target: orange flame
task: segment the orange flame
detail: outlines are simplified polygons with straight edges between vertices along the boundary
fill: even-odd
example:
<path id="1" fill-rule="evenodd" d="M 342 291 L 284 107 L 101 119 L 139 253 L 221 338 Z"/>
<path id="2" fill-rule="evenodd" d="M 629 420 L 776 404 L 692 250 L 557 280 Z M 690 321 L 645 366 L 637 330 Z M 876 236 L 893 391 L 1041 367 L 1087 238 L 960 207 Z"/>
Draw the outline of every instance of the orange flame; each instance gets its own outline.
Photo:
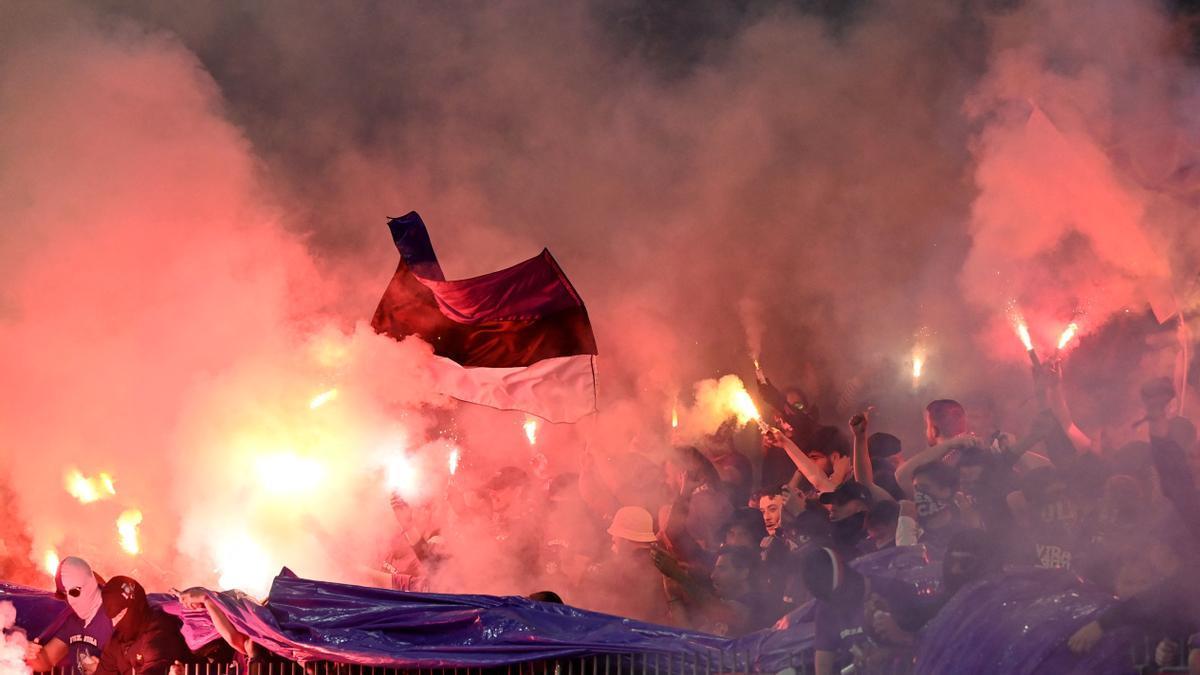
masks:
<path id="1" fill-rule="evenodd" d="M 1064 330 L 1060 336 L 1057 346 L 1057 350 L 1061 350 L 1067 346 L 1076 335 L 1078 330 L 1078 326 L 1076 322 L 1071 322 Z"/>
<path id="2" fill-rule="evenodd" d="M 924 370 L 925 358 L 923 354 L 918 350 L 914 350 L 912 361 L 912 378 L 914 387 L 918 386 L 919 382 Z"/>
<path id="3" fill-rule="evenodd" d="M 671 425 L 672 429 L 677 429 L 679 425 L 679 416 L 677 406 L 673 406 L 671 414 Z"/>
<path id="4" fill-rule="evenodd" d="M 309 404 L 310 409 L 314 410 L 337 398 L 338 394 L 338 390 L 334 388 L 321 393 L 312 398 Z"/>
<path id="5" fill-rule="evenodd" d="M 59 557 L 54 549 L 50 549 L 45 552 L 43 559 L 43 570 L 50 576 L 56 576 L 60 561 Z"/>
<path id="6" fill-rule="evenodd" d="M 751 421 L 761 422 L 761 416 L 752 398 L 743 387 L 733 392 L 729 402 L 729 406 L 736 418 L 739 425 L 745 425 Z"/>
<path id="7" fill-rule="evenodd" d="M 101 473 L 95 477 L 88 477 L 84 475 L 77 469 L 71 469 L 65 474 L 64 483 L 66 490 L 82 504 L 88 504 L 109 498 L 116 494 L 113 478 L 108 473 Z"/>
<path id="8" fill-rule="evenodd" d="M 524 432 L 528 441 L 531 446 L 536 445 L 537 441 L 538 423 L 536 419 L 531 417 L 526 419 L 523 425 Z"/>
<path id="9" fill-rule="evenodd" d="M 456 474 L 460 463 L 460 452 L 458 448 L 453 448 L 450 452 L 448 458 L 448 464 L 449 474 L 452 476 Z"/>
<path id="10" fill-rule="evenodd" d="M 120 514 L 116 522 L 121 548 L 130 555 L 136 555 L 140 553 L 139 533 L 138 529 L 143 519 L 142 513 L 136 509 L 129 509 Z"/>

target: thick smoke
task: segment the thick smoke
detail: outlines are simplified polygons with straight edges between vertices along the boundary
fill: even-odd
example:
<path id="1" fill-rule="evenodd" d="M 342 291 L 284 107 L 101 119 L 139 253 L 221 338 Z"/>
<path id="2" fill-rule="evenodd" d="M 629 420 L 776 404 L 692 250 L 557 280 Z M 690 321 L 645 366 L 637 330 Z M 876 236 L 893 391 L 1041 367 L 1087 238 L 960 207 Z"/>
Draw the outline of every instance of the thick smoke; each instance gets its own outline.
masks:
<path id="1" fill-rule="evenodd" d="M 25 663 L 24 659 L 27 642 L 24 633 L 12 630 L 15 626 L 17 615 L 15 608 L 11 602 L 0 602 L 0 675 L 29 675 L 32 671 Z"/>
<path id="2" fill-rule="evenodd" d="M 133 570 L 166 583 L 226 583 L 254 587 L 283 563 L 311 576 L 367 581 L 388 547 L 387 492 L 426 476 L 405 498 L 418 507 L 438 502 L 450 451 L 460 448 L 463 511 L 482 510 L 478 487 L 501 466 L 514 465 L 535 476 L 585 469 L 603 485 L 580 486 L 601 513 L 640 500 L 655 513 L 672 406 L 699 381 L 733 372 L 749 379 L 752 351 L 776 381 L 800 383 L 832 421 L 874 402 L 879 423 L 917 443 L 920 405 L 928 398 L 993 392 L 996 408 L 1015 408 L 1028 397 L 1026 375 L 1010 365 L 1021 352 L 1004 313 L 1016 301 L 1047 348 L 1067 321 L 1078 317 L 1085 335 L 1098 335 L 1113 314 L 1187 300 L 1177 280 L 1195 274 L 1194 183 L 1193 71 L 1175 43 L 1169 17 L 1137 2 L 1028 3 L 999 11 L 986 3 L 861 3 L 826 12 L 771 2 L 734 10 L 712 1 L 693 11 L 724 18 L 698 27 L 651 5 L 527 1 L 501 6 L 457 2 L 347 7 L 318 2 L 219 7 L 185 2 L 11 5 L 0 14 L 0 323 L 0 375 L 11 393 L 0 405 L 6 464 L 28 532 L 4 532 L 32 562 L 52 548 L 89 557 L 107 574 Z M 380 339 L 363 326 L 396 262 L 383 222 L 412 208 L 422 211 L 449 276 L 463 277 L 496 269 L 550 247 L 588 303 L 600 345 L 602 414 L 574 428 L 544 428 L 531 446 L 521 416 L 458 408 L 429 391 L 422 364 L 429 347 Z M 441 581 L 455 590 L 530 591 L 485 534 L 462 522 Z M 115 497 L 83 507 L 60 490 L 69 468 L 115 476 Z M 142 510 L 145 554 L 132 560 L 115 548 L 115 517 L 127 507 Z M 927 358 L 920 383 L 912 380 L 912 357 Z M 313 409 L 313 397 L 336 388 L 338 396 Z M 535 510 L 530 519 L 552 521 L 557 510 Z"/>

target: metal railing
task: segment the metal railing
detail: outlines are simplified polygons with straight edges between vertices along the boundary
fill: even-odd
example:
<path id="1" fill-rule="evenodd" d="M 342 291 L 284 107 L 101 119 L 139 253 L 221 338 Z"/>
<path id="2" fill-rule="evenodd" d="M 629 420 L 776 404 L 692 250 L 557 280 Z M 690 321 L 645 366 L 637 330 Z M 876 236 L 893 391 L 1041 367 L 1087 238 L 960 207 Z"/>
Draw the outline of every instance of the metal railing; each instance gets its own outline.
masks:
<path id="1" fill-rule="evenodd" d="M 170 675 L 750 675 L 761 672 L 753 664 L 748 654 L 734 654 L 713 650 L 684 655 L 648 653 L 630 654 L 603 654 L 584 657 L 534 661 L 497 667 L 432 667 L 396 668 L 325 662 L 300 663 L 281 661 L 251 662 L 247 665 L 236 663 L 198 663 L 178 664 Z M 811 653 L 797 655 L 789 665 L 796 675 L 810 675 Z M 56 669 L 49 675 L 71 675 L 72 670 Z"/>
<path id="2" fill-rule="evenodd" d="M 326 662 L 312 662 L 305 664 L 280 660 L 248 663 L 190 663 L 177 665 L 169 675 L 755 675 L 763 673 L 749 654 L 712 651 L 670 655 L 654 653 L 620 654 L 614 653 L 572 658 L 533 661 L 497 667 L 429 667 L 397 668 Z M 1154 652 L 1159 640 L 1146 636 L 1131 648 L 1131 674 L 1142 675 L 1149 673 L 1188 673 L 1186 638 L 1180 640 L 1180 665 L 1161 668 L 1154 665 Z M 792 656 L 787 663 L 769 673 L 790 671 L 789 675 L 810 675 L 812 671 L 812 651 L 806 650 Z M 59 668 L 51 671 L 49 675 L 72 675 L 72 670 Z"/>

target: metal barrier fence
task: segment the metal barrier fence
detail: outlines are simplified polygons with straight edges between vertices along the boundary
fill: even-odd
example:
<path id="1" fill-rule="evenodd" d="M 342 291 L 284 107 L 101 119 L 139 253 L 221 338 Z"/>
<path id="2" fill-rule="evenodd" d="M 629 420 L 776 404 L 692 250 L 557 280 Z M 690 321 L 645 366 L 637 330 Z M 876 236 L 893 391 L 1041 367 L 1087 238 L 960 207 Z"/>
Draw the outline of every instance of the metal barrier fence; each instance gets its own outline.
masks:
<path id="1" fill-rule="evenodd" d="M 172 669 L 170 675 L 756 675 L 762 672 L 747 654 L 731 654 L 714 650 L 710 652 L 685 655 L 645 654 L 607 654 L 565 659 L 536 661 L 499 667 L 447 668 L 391 668 L 327 662 L 299 663 L 283 661 L 252 662 L 248 665 L 236 663 L 199 663 L 181 664 Z M 1130 673 L 1136 675 L 1151 673 L 1188 673 L 1186 638 L 1179 640 L 1180 666 L 1158 667 L 1154 664 L 1155 649 L 1158 641 L 1147 636 L 1131 648 Z M 812 651 L 806 650 L 794 655 L 782 670 L 790 675 L 812 675 Z M 62 668 L 51 671 L 50 675 L 72 675 L 72 671 Z"/>
<path id="2" fill-rule="evenodd" d="M 710 652 L 685 655 L 646 654 L 607 654 L 576 658 L 537 661 L 498 667 L 452 668 L 388 668 L 339 663 L 317 662 L 302 665 L 294 662 L 251 662 L 248 666 L 237 663 L 193 663 L 176 665 L 170 675 L 751 675 L 758 672 L 748 654 L 730 654 L 714 650 Z M 811 654 L 798 654 L 791 666 L 796 675 L 810 675 Z M 49 675 L 72 675 L 70 670 L 56 669 Z"/>

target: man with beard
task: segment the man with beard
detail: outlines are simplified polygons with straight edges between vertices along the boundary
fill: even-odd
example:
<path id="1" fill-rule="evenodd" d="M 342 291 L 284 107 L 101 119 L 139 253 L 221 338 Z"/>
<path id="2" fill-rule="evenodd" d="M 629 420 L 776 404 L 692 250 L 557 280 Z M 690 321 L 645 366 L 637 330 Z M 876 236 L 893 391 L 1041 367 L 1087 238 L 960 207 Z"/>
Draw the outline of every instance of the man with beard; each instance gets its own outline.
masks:
<path id="1" fill-rule="evenodd" d="M 181 634 L 182 625 L 179 619 L 148 603 L 145 591 L 139 582 L 129 577 L 117 576 L 107 581 L 102 592 L 103 611 L 111 620 L 114 627 L 113 637 L 101 655 L 97 675 L 166 675 L 174 663 L 188 659 L 190 653 Z"/>
<path id="2" fill-rule="evenodd" d="M 777 598 L 769 598 L 762 593 L 759 571 L 761 564 L 756 550 L 750 547 L 722 547 L 718 554 L 710 578 L 710 588 L 700 596 L 709 596 L 701 613 L 703 618 L 699 628 L 722 636 L 740 636 L 773 623 L 783 611 Z"/>
<path id="3" fill-rule="evenodd" d="M 783 448 L 796 465 L 805 483 L 797 489 L 804 499 L 817 498 L 820 494 L 832 491 L 852 474 L 852 463 L 848 445 L 836 427 L 821 427 L 815 434 L 812 444 L 803 450 L 791 439 L 780 430 L 772 428 L 766 433 L 766 441 Z"/>
<path id="4" fill-rule="evenodd" d="M 26 662 L 34 672 L 48 671 L 59 665 L 67 657 L 65 664 L 66 672 L 71 675 L 93 675 L 98 665 L 100 655 L 112 636 L 113 626 L 107 615 L 101 611 L 103 581 L 84 560 L 76 557 L 67 557 L 61 561 L 55 576 L 56 597 L 67 602 L 70 608 L 56 622 L 61 621 L 53 636 L 44 646 L 31 641 L 26 654 Z"/>

